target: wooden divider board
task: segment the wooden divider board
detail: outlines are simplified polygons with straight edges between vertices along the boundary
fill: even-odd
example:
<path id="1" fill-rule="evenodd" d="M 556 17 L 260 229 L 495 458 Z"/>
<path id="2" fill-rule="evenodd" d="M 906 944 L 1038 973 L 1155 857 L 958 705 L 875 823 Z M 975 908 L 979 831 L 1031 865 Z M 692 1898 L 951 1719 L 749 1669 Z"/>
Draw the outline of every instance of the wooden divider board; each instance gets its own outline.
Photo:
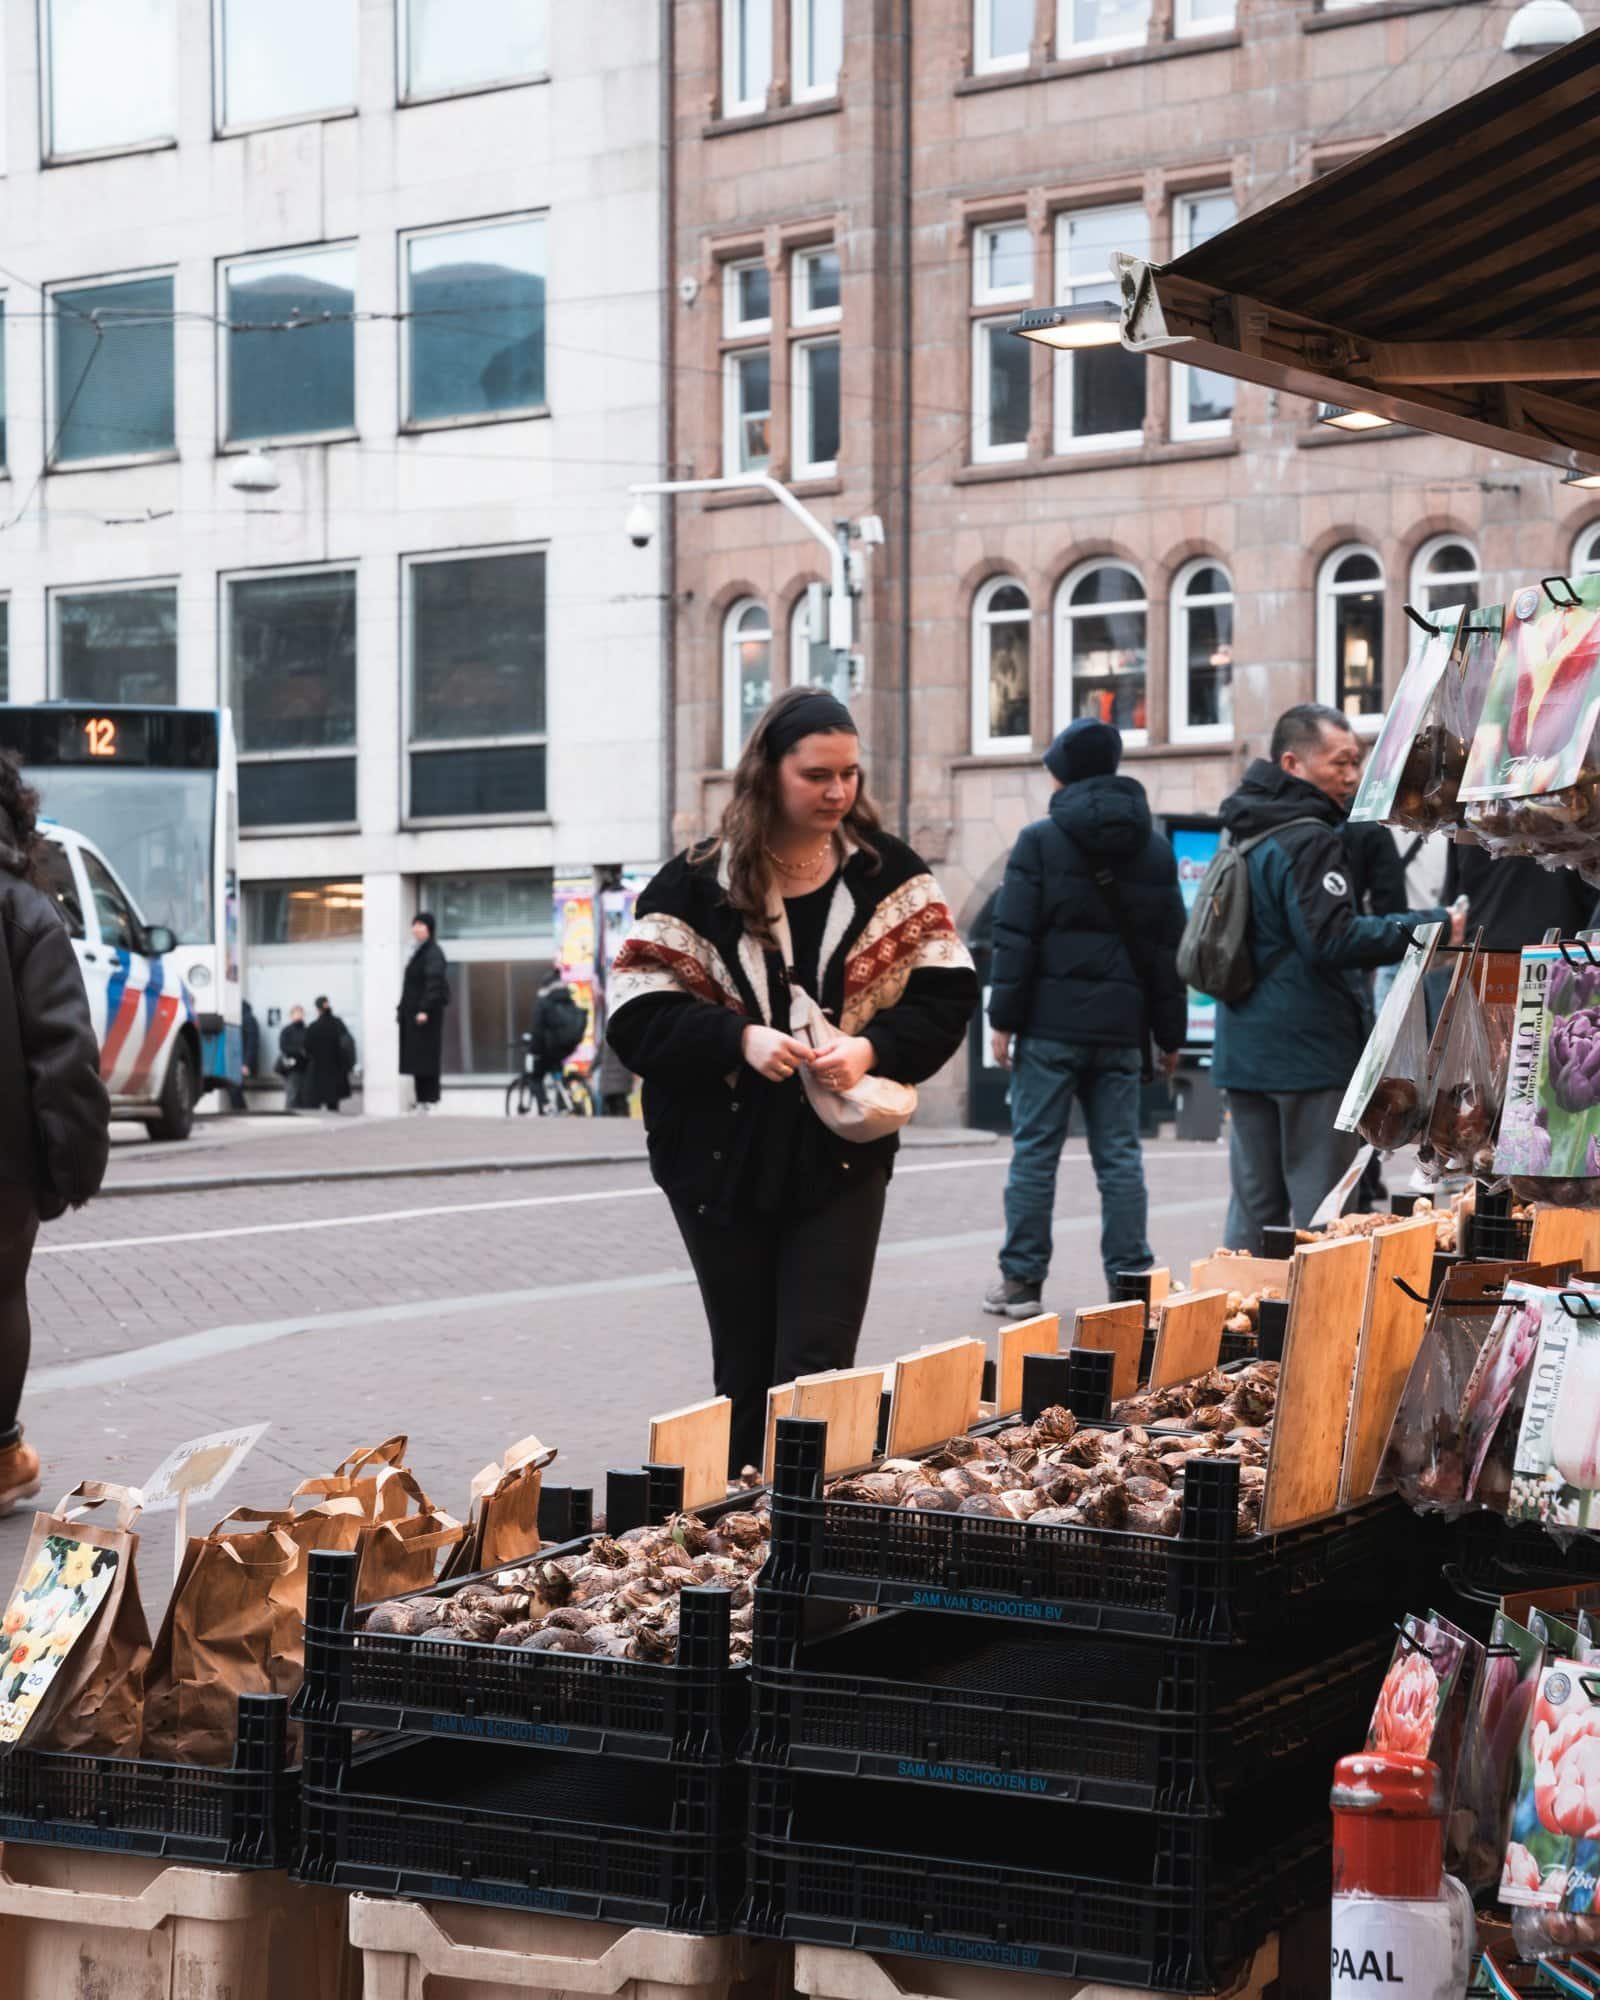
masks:
<path id="1" fill-rule="evenodd" d="M 1026 1355 L 1039 1353 L 1056 1354 L 1060 1345 L 1060 1320 L 1057 1314 L 1043 1314 L 1030 1319 L 1004 1325 L 999 1333 L 995 1408 L 997 1413 L 1007 1415 L 1019 1412 L 1021 1407 L 1023 1362 Z"/>
<path id="2" fill-rule="evenodd" d="M 1579 1260 L 1581 1269 L 1596 1269 L 1595 1257 L 1600 1253 L 1600 1215 L 1577 1209 L 1539 1205 L 1534 1210 L 1528 1261 L 1536 1263 L 1558 1263 L 1573 1259 Z"/>
<path id="3" fill-rule="evenodd" d="M 896 1360 L 889 1422 L 886 1456 L 903 1456 L 966 1432 L 977 1418 L 986 1350 L 984 1341 L 968 1338 L 943 1343 Z"/>
<path id="4" fill-rule="evenodd" d="M 1269 1287 L 1282 1297 L 1286 1294 L 1290 1270 L 1290 1261 L 1250 1257 L 1213 1257 L 1195 1260 L 1191 1265 L 1190 1284 L 1195 1291 L 1216 1288 L 1248 1295 Z"/>
<path id="5" fill-rule="evenodd" d="M 1370 1238 L 1345 1238 L 1300 1247 L 1294 1258 L 1288 1290 L 1289 1308 L 1262 1512 L 1262 1530 L 1271 1533 L 1330 1513 L 1338 1505 L 1352 1384 L 1374 1248 Z"/>
<path id="6" fill-rule="evenodd" d="M 1153 1267 L 1149 1274 L 1149 1304 L 1152 1310 L 1159 1308 L 1168 1297 L 1171 1291 L 1171 1273 L 1169 1267 Z"/>
<path id="7" fill-rule="evenodd" d="M 1424 1214 L 1376 1232 L 1352 1395 L 1351 1414 L 1340 1487 L 1340 1505 L 1364 1498 L 1374 1489 L 1382 1456 L 1411 1368 L 1425 1331 L 1429 1309 L 1400 1288 L 1397 1278 L 1426 1300 L 1436 1240 L 1432 1214 Z"/>
<path id="8" fill-rule="evenodd" d="M 726 1497 L 728 1481 L 728 1456 L 731 1428 L 731 1401 L 724 1396 L 652 1418 L 649 1430 L 649 1459 L 653 1463 L 684 1466 L 684 1508 L 691 1509 Z"/>
<path id="9" fill-rule="evenodd" d="M 771 1485 L 774 1477 L 774 1465 L 777 1421 L 794 1414 L 795 1383 L 768 1387 L 763 1464 L 763 1478 L 766 1484 Z"/>
<path id="10" fill-rule="evenodd" d="M 1216 1289 L 1170 1296 L 1160 1313 L 1149 1387 L 1159 1388 L 1203 1374 L 1218 1364 L 1229 1293 Z"/>
<path id="11" fill-rule="evenodd" d="M 1145 1308 L 1137 1300 L 1078 1310 L 1074 1317 L 1073 1346 L 1081 1348 L 1113 1352 L 1114 1358 L 1112 1395 L 1114 1402 L 1137 1392 L 1139 1367 L 1145 1331 Z"/>
<path id="12" fill-rule="evenodd" d="M 875 1454 L 882 1387 L 881 1367 L 834 1371 L 801 1378 L 792 1385 L 792 1408 L 786 1413 L 797 1418 L 824 1420 L 828 1426 L 824 1467 L 825 1476 L 859 1469 L 870 1464 Z"/>

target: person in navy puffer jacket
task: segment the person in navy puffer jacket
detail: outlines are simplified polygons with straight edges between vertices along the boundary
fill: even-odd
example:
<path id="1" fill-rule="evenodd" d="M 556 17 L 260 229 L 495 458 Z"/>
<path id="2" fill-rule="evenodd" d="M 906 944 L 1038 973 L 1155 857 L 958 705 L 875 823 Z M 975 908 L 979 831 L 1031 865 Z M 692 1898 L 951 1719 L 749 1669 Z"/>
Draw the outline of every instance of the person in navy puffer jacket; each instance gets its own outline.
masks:
<path id="1" fill-rule="evenodd" d="M 1008 860 L 996 908 L 989 1015 L 995 1058 L 1012 1072 L 1013 1153 L 1005 1196 L 1006 1239 L 1000 1255 L 1000 1277 L 985 1296 L 985 1311 L 1017 1319 L 1037 1314 L 1051 1258 L 1056 1175 L 1074 1098 L 1081 1100 L 1101 1203 L 1101 1253 L 1108 1287 L 1119 1273 L 1148 1270 L 1153 1264 L 1139 1131 L 1141 1090 L 1153 1038 L 1169 1078 L 1184 1040 L 1188 999 L 1174 959 L 1185 918 L 1171 846 L 1154 828 L 1144 789 L 1117 771 L 1123 742 L 1115 727 L 1085 717 L 1063 729 L 1043 757 L 1056 786 L 1047 817 L 1024 828 Z"/>

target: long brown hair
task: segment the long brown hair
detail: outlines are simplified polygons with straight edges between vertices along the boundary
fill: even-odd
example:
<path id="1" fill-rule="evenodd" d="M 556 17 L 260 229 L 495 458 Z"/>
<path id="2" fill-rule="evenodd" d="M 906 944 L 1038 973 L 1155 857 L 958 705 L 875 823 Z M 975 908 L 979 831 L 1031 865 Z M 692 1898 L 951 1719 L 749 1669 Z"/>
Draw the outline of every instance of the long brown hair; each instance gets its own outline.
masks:
<path id="1" fill-rule="evenodd" d="M 37 819 L 41 802 L 40 795 L 23 777 L 18 757 L 10 750 L 0 749 L 0 870 L 30 881 L 36 881 L 44 850 L 43 838 L 37 833 Z"/>
<path id="2" fill-rule="evenodd" d="M 719 832 L 692 853 L 697 863 L 726 852 L 728 867 L 727 901 L 743 918 L 748 929 L 763 942 L 770 943 L 767 926 L 769 871 L 766 853 L 779 812 L 778 760 L 769 753 L 769 738 L 775 724 L 799 703 L 826 691 L 807 684 L 786 688 L 772 700 L 751 731 L 735 771 L 733 793 L 723 812 Z M 875 868 L 879 861 L 874 839 L 881 831 L 881 819 L 859 778 L 856 797 L 842 824 Z"/>

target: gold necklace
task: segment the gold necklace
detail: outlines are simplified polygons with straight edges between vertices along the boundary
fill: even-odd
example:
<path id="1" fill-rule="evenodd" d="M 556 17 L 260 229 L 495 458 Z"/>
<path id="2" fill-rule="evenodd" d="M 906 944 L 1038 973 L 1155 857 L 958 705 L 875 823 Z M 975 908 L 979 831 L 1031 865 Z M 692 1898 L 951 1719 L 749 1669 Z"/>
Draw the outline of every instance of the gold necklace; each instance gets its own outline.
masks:
<path id="1" fill-rule="evenodd" d="M 817 872 L 825 857 L 830 857 L 833 843 L 830 835 L 807 861 L 799 863 L 787 862 L 768 845 L 764 850 L 769 860 L 785 875 L 798 878 Z"/>

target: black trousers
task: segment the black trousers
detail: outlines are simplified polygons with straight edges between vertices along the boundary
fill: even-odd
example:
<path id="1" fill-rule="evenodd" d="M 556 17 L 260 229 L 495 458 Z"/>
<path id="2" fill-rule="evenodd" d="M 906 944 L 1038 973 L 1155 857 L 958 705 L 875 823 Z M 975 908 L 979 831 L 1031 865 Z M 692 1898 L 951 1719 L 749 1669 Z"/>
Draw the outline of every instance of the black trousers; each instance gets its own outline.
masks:
<path id="1" fill-rule="evenodd" d="M 17 1417 L 30 1356 L 31 1330 L 25 1287 L 27 1274 L 40 1221 L 32 1191 L 20 1185 L 0 1182 L 0 1449 L 16 1441 Z"/>
<path id="2" fill-rule="evenodd" d="M 672 1203 L 699 1285 L 711 1333 L 715 1390 L 732 1401 L 729 1472 L 761 1463 L 765 1439 L 767 1389 L 804 1375 L 852 1365 L 869 1295 L 886 1194 L 887 1176 L 879 1166 L 822 1209 L 806 1215 L 747 1215 L 728 1227 L 706 1222 L 689 1203 Z"/>
<path id="3" fill-rule="evenodd" d="M 441 1080 L 438 1075 L 428 1076 L 418 1074 L 413 1077 L 415 1101 L 419 1103 L 437 1103 L 441 1101 Z"/>

